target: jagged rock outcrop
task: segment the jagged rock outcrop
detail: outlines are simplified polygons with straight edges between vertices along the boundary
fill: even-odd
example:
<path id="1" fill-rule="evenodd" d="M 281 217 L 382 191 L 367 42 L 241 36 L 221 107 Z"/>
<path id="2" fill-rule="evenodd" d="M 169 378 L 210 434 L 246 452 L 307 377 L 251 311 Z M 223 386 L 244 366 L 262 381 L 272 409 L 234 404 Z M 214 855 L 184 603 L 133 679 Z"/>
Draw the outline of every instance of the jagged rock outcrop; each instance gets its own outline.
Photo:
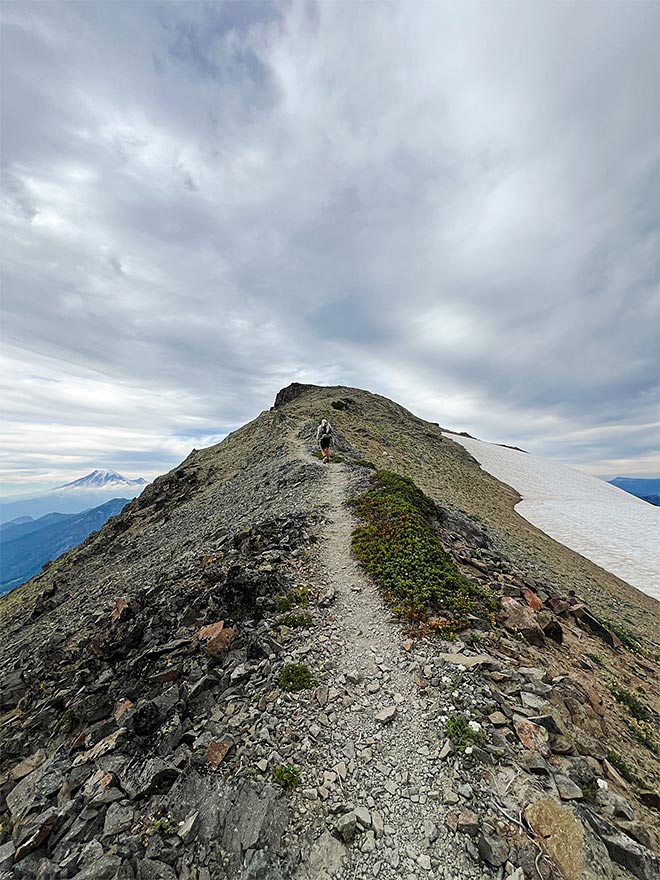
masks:
<path id="1" fill-rule="evenodd" d="M 0 876 L 217 880 L 240 878 L 461 877 L 653 879 L 658 876 L 658 719 L 657 604 L 540 533 L 514 513 L 515 493 L 484 473 L 465 451 L 395 403 L 356 389 L 294 385 L 279 393 L 275 407 L 210 449 L 195 451 L 178 467 L 149 486 L 99 533 L 0 602 Z M 351 554 L 352 513 L 343 502 L 368 489 L 373 466 L 408 475 L 434 500 L 432 529 L 459 573 L 498 606 L 491 615 L 474 614 L 453 642 L 442 642 L 423 620 L 397 621 Z M 316 421 L 323 412 L 332 417 L 341 463 L 325 467 L 313 457 Z M 626 624 L 636 637 L 623 646 L 608 620 Z"/>

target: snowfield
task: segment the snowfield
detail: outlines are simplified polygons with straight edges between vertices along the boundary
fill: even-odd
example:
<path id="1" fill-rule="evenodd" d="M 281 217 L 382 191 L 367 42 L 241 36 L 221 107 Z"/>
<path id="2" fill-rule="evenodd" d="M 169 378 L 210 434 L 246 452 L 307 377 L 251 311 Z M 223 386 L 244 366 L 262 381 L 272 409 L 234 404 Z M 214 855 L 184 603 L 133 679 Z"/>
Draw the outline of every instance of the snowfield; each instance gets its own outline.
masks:
<path id="1" fill-rule="evenodd" d="M 604 481 L 561 464 L 501 446 L 453 434 L 445 434 L 448 438 L 462 445 L 488 473 L 517 490 L 523 500 L 516 505 L 517 512 L 552 538 L 584 556 L 649 595 L 660 600 L 660 509 L 631 495 Z"/>

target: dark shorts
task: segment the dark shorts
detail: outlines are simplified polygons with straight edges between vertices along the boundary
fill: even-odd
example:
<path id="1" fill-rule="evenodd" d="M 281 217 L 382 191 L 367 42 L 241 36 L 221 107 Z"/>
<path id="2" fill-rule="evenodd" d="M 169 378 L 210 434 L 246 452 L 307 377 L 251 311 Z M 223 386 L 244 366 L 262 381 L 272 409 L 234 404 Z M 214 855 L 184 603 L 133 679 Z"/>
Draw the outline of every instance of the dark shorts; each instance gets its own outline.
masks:
<path id="1" fill-rule="evenodd" d="M 330 438 L 326 437 L 323 437 L 320 441 L 320 446 L 322 450 L 328 449 L 330 446 Z"/>

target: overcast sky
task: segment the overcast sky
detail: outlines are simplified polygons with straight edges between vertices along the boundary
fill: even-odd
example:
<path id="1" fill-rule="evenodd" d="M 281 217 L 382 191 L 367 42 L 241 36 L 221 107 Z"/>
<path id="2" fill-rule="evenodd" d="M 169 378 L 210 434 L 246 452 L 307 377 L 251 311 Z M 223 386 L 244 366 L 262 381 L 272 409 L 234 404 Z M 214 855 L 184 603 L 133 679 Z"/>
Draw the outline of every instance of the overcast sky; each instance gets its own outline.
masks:
<path id="1" fill-rule="evenodd" d="M 291 381 L 355 385 L 392 397 L 421 416 L 485 439 L 514 444 L 602 476 L 659 474 L 658 159 L 659 5 L 655 2 L 392 2 L 256 3 L 6 2 L 2 4 L 3 315 L 2 320 L 2 487 L 6 493 L 72 479 L 96 467 L 113 467 L 130 476 L 152 477 L 270 406 L 277 390 Z"/>

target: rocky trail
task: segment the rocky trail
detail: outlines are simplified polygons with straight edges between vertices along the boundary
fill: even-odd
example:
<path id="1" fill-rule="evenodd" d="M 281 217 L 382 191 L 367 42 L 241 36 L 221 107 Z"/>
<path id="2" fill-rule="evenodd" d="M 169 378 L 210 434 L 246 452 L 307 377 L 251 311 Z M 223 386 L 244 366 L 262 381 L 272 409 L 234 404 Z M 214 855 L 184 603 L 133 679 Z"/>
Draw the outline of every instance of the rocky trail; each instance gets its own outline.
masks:
<path id="1" fill-rule="evenodd" d="M 173 472 L 160 478 L 98 533 L 0 603 L 4 635 L 0 643 L 0 878 L 63 880 L 604 880 L 660 880 L 658 739 L 657 658 L 639 636 L 626 647 L 588 604 L 577 580 L 570 591 L 509 555 L 501 533 L 434 490 L 429 526 L 446 556 L 465 578 L 496 599 L 492 615 L 474 614 L 450 642 L 428 627 L 395 619 L 350 549 L 357 520 L 346 500 L 364 493 L 374 472 L 365 454 L 406 474 L 396 449 L 416 448 L 415 462 L 431 461 L 438 448 L 438 428 L 415 419 L 393 403 L 355 390 L 284 389 L 275 408 L 209 450 L 195 451 Z M 316 414 L 335 405 L 339 454 L 327 467 L 313 457 Z M 440 442 L 445 475 L 458 455 L 455 480 L 464 480 L 464 454 Z"/>
<path id="2" fill-rule="evenodd" d="M 338 679 L 357 691 L 345 707 L 338 725 L 345 726 L 355 747 L 346 749 L 349 759 L 357 749 L 360 757 L 354 773 L 345 782 L 344 795 L 357 809 L 346 812 L 338 828 L 349 843 L 357 832 L 358 840 L 348 864 L 339 875 L 343 878 L 406 876 L 409 880 L 420 875 L 461 877 L 461 859 L 446 837 L 439 839 L 437 800 L 445 778 L 438 764 L 438 744 L 427 702 L 419 696 L 419 685 L 414 682 L 420 668 L 402 646 L 402 626 L 392 619 L 372 582 L 363 573 L 351 552 L 351 533 L 357 523 L 345 503 L 351 494 L 351 472 L 344 464 L 330 464 L 321 487 L 328 519 L 321 540 L 322 577 L 336 590 L 332 617 L 328 622 L 339 645 Z M 480 872 L 464 863 L 465 876 L 479 876 Z"/>

